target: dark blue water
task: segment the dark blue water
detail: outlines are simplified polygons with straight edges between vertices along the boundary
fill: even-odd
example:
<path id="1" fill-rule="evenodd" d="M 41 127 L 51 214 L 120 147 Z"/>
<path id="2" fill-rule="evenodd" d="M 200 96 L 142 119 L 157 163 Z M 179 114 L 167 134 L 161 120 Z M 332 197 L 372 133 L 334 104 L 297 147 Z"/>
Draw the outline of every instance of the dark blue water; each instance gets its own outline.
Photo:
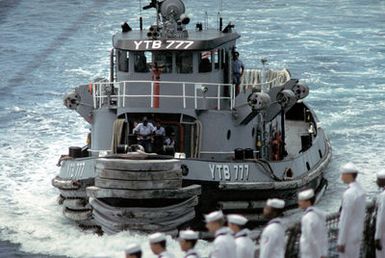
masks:
<path id="1" fill-rule="evenodd" d="M 107 77 L 112 34 L 120 28 L 120 23 L 126 19 L 136 28 L 139 9 L 137 1 L 75 0 L 71 1 L 15 0 L 0 0 L 0 240 L 7 241 L 0 244 L 0 257 L 17 257 L 33 254 L 37 257 L 64 255 L 72 257 L 87 257 L 99 255 L 122 257 L 124 248 L 129 242 L 142 242 L 146 254 L 151 258 L 145 236 L 132 235 L 127 232 L 112 236 L 101 237 L 79 231 L 77 227 L 64 219 L 56 202 L 57 193 L 49 181 L 59 172 L 55 165 L 60 154 L 65 153 L 68 145 L 80 145 L 84 143 L 87 130 L 85 122 L 62 105 L 62 95 L 78 84 L 85 83 L 96 77 Z M 223 2 L 222 13 L 225 23 L 232 21 L 242 36 L 237 47 L 247 67 L 259 67 L 261 57 L 267 58 L 271 67 L 290 69 L 293 77 L 302 78 L 311 88 L 310 102 L 315 109 L 332 142 L 334 155 L 326 176 L 329 180 L 329 188 L 320 204 L 325 210 L 334 211 L 339 204 L 344 187 L 338 179 L 337 169 L 343 162 L 354 161 L 363 171 L 358 180 L 372 193 L 377 192 L 374 183 L 376 170 L 385 166 L 385 72 L 385 2 L 378 0 L 325 0 L 321 1 L 299 0 L 244 1 L 228 0 Z M 219 1 L 190 0 L 185 2 L 192 19 L 192 24 L 204 21 L 204 12 L 208 11 L 211 27 L 215 27 Z M 147 11 L 143 14 L 146 27 L 154 21 L 153 11 Z M 203 243 L 199 245 L 203 253 L 207 253 L 207 246 Z M 172 242 L 171 249 L 177 252 L 177 243 Z"/>

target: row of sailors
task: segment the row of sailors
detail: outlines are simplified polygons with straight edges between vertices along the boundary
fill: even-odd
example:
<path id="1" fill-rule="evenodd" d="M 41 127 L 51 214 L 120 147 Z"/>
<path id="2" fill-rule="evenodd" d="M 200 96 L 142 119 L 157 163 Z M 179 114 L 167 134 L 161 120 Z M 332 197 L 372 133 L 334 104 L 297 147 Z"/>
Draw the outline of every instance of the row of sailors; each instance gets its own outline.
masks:
<path id="1" fill-rule="evenodd" d="M 339 230 L 337 244 L 337 249 L 340 258 L 358 258 L 360 254 L 360 249 L 363 235 L 366 204 L 366 193 L 356 180 L 359 171 L 353 163 L 348 163 L 341 168 L 341 180 L 350 187 L 343 194 L 340 217 L 338 226 Z M 228 227 L 225 227 L 225 217 L 221 211 L 215 211 L 205 216 L 206 226 L 210 232 L 215 234 L 215 238 L 209 258 L 257 258 L 256 246 L 249 236 L 249 231 L 244 227 L 248 220 L 240 215 L 227 215 Z M 328 254 L 328 241 L 325 212 L 313 206 L 315 202 L 315 193 L 311 188 L 298 193 L 298 206 L 305 211 L 301 221 L 300 258 L 326 258 Z M 268 199 L 263 214 L 270 221 L 261 233 L 259 254 L 259 258 L 285 258 L 285 228 L 282 218 L 285 202 L 279 199 Z M 385 191 L 382 192 L 378 199 L 375 237 L 376 257 L 385 258 Z M 198 233 L 191 230 L 180 231 L 179 241 L 181 249 L 185 252 L 185 258 L 200 258 L 199 254 L 194 248 L 198 240 Z M 175 257 L 166 250 L 166 236 L 162 233 L 156 233 L 149 236 L 151 250 L 159 258 L 172 258 Z M 139 245 L 133 244 L 126 251 L 126 258 L 141 258 L 142 253 Z M 385 170 L 377 173 L 377 183 L 380 189 L 385 190 Z"/>

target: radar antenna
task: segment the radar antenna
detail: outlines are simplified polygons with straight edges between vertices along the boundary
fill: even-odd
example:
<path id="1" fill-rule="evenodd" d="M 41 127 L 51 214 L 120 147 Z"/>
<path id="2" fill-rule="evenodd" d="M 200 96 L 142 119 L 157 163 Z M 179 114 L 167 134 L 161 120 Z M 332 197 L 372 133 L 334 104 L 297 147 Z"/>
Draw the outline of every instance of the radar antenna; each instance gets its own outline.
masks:
<path id="1" fill-rule="evenodd" d="M 185 7 L 184 3 L 180 0 L 152 0 L 149 4 L 143 7 L 143 10 L 154 8 L 156 9 L 157 16 L 156 25 L 156 31 L 161 31 L 162 37 L 170 37 L 168 38 L 182 37 L 188 34 L 184 27 L 190 22 L 190 18 L 185 14 Z"/>

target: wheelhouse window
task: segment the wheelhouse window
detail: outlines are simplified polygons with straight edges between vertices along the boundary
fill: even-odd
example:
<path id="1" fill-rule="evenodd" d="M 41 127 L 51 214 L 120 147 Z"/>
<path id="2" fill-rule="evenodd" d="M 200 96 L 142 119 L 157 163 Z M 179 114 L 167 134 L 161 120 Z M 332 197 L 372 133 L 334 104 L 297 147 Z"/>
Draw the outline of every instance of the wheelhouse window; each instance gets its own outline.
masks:
<path id="1" fill-rule="evenodd" d="M 150 71 L 150 67 L 152 62 L 152 53 L 148 51 L 139 51 L 134 53 L 134 71 L 137 73 L 147 73 Z"/>
<path id="2" fill-rule="evenodd" d="M 213 71 L 212 70 L 212 62 L 211 51 L 203 51 L 205 52 L 201 52 L 199 66 L 199 73 L 204 73 Z"/>
<path id="3" fill-rule="evenodd" d="M 118 50 L 117 54 L 118 64 L 118 70 L 122 72 L 128 72 L 129 70 L 128 66 L 129 62 L 129 52 L 125 50 Z"/>
<path id="4" fill-rule="evenodd" d="M 162 69 L 162 73 L 172 73 L 173 69 L 173 63 L 172 58 L 173 60 L 173 56 L 172 52 L 156 52 L 158 53 L 154 53 L 154 64 Z"/>
<path id="5" fill-rule="evenodd" d="M 193 73 L 193 53 L 191 52 L 181 52 L 176 54 L 176 63 L 177 73 L 183 73 L 181 74 L 189 73 Z"/>

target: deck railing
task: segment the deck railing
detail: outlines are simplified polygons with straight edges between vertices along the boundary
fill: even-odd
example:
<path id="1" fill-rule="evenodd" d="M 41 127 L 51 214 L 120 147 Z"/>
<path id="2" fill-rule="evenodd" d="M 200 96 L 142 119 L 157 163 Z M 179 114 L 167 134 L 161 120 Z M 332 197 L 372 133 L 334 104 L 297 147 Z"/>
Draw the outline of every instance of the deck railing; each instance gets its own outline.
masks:
<path id="1" fill-rule="evenodd" d="M 178 101 L 176 108 L 180 108 L 230 110 L 234 107 L 235 93 L 235 87 L 231 84 L 208 83 L 190 82 L 160 81 L 150 81 L 137 80 L 133 81 L 107 82 L 97 82 L 92 84 L 92 88 L 94 108 L 101 108 L 103 105 L 111 103 L 111 100 L 115 100 L 118 107 L 123 107 L 130 106 L 131 102 L 139 100 L 143 107 L 158 108 L 163 106 L 159 101 L 166 103 L 169 101 Z"/>
<path id="2" fill-rule="evenodd" d="M 370 258 L 375 256 L 374 236 L 375 228 L 376 212 L 375 205 L 374 201 L 367 204 L 366 210 L 365 223 L 363 235 L 363 240 L 361 246 L 361 257 Z M 338 257 L 338 253 L 336 249 L 337 243 L 338 231 L 338 227 L 340 212 L 336 212 L 334 213 L 328 214 L 327 218 L 328 240 L 329 246 L 329 250 L 328 257 L 331 258 Z M 286 258 L 292 258 L 299 257 L 299 241 L 301 234 L 301 226 L 299 221 L 288 228 L 286 232 L 287 233 Z"/>

